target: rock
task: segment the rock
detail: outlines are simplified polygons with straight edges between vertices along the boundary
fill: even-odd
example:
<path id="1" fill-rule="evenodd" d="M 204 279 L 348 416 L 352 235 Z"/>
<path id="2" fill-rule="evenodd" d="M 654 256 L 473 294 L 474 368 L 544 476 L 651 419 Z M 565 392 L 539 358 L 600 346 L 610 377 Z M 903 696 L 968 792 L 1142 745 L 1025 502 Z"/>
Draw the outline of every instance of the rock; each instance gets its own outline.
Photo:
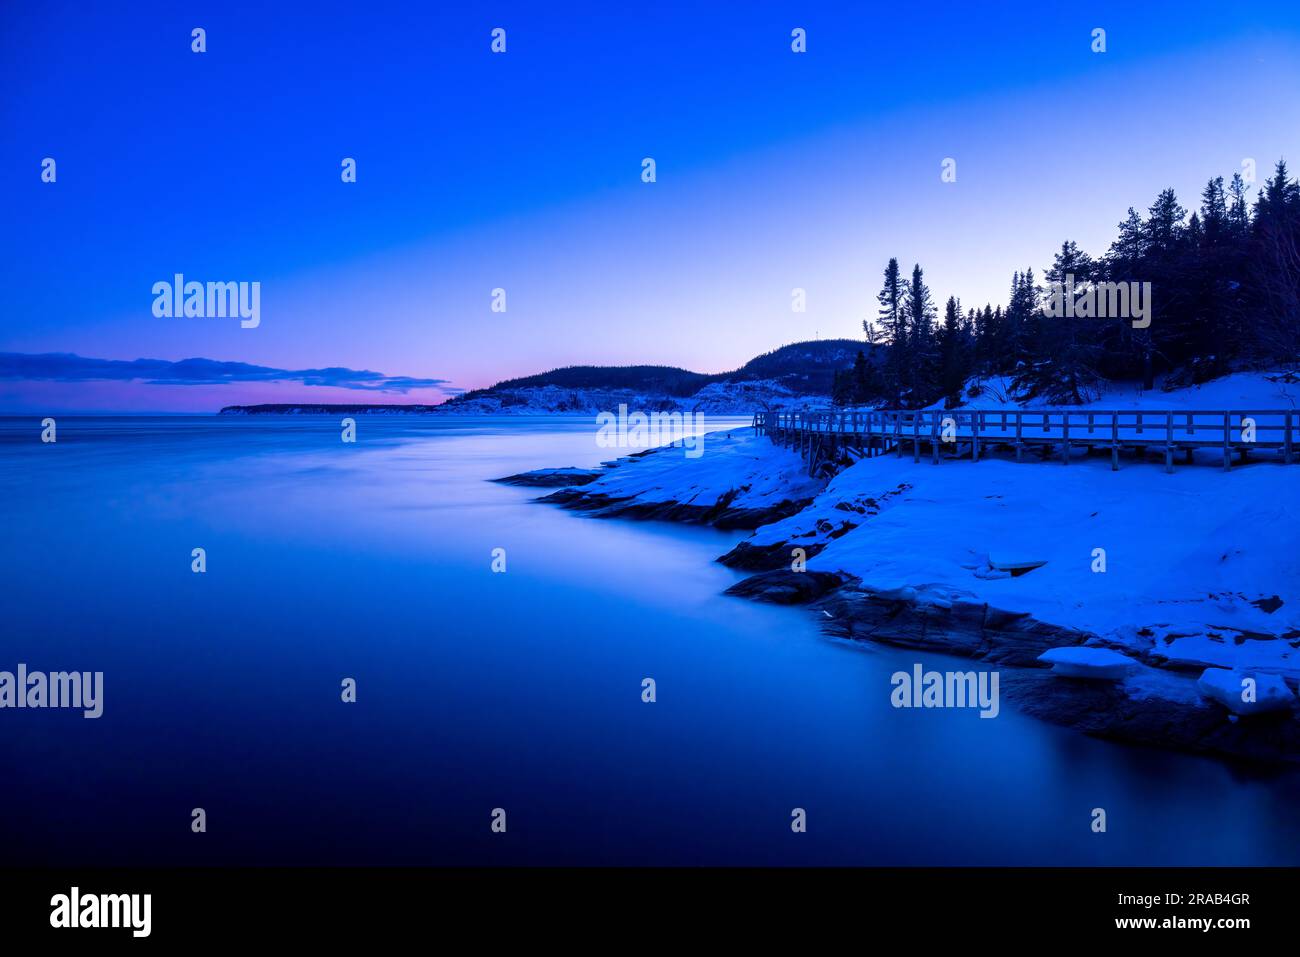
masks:
<path id="1" fill-rule="evenodd" d="M 720 529 L 752 529 L 789 517 L 807 505 L 809 500 L 781 502 L 769 507 L 759 509 L 731 507 L 736 491 L 721 496 L 713 506 L 678 503 L 674 501 L 652 502 L 636 497 L 614 498 L 608 495 L 574 488 L 565 488 L 542 497 L 538 501 L 570 509 L 589 512 L 601 518 L 636 518 L 711 525 Z"/>
<path id="2" fill-rule="evenodd" d="M 838 588 L 844 583 L 844 579 L 836 573 L 812 571 L 794 572 L 787 569 L 779 569 L 752 576 L 737 583 L 726 590 L 726 594 L 780 604 L 806 604 Z"/>
<path id="3" fill-rule="evenodd" d="M 766 545 L 757 545 L 743 540 L 730 551 L 715 560 L 728 567 L 756 571 L 763 571 L 789 567 L 794 560 L 793 549 L 798 548 L 803 549 L 805 558 L 813 557 L 825 548 L 825 543 L 809 542 L 805 544 L 782 542 Z"/>
<path id="4" fill-rule="evenodd" d="M 546 468 L 504 477 L 492 480 L 499 483 L 521 486 L 560 488 L 585 485 L 596 480 L 603 473 L 599 470 L 581 469 L 572 468 Z"/>

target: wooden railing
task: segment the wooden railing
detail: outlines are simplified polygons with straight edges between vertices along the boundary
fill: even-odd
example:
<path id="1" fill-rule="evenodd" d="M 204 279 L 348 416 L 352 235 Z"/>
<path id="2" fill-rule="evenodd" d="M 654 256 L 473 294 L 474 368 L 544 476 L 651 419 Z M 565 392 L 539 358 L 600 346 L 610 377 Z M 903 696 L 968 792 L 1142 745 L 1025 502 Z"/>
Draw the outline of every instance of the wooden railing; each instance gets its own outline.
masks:
<path id="1" fill-rule="evenodd" d="M 1230 468 L 1234 451 L 1243 458 L 1253 450 L 1277 451 L 1282 462 L 1292 463 L 1300 412 L 1293 410 L 1181 410 L 1176 411 L 1071 409 L 1005 410 L 956 409 L 952 410 L 818 410 L 756 413 L 753 423 L 756 431 L 786 444 L 798 444 L 815 468 L 818 454 L 841 445 L 856 446 L 866 454 L 894 451 L 901 455 L 908 445 L 918 461 L 923 445 L 937 464 L 943 451 L 970 455 L 974 461 L 993 446 L 1013 449 L 1019 461 L 1025 448 L 1051 447 L 1068 464 L 1072 448 L 1110 449 L 1113 468 L 1117 469 L 1120 449 L 1163 450 L 1166 470 L 1172 472 L 1174 453 L 1183 450 L 1191 462 L 1194 449 L 1221 449 L 1224 469 Z"/>

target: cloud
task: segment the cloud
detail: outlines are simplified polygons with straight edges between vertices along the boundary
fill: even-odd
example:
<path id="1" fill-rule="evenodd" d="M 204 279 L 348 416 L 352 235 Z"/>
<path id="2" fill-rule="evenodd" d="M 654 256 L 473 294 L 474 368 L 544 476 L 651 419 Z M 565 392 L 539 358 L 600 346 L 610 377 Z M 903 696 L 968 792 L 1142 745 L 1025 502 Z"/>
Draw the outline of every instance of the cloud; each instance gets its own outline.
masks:
<path id="1" fill-rule="evenodd" d="M 21 353 L 0 353 L 0 380 L 39 380 L 63 382 L 134 381 L 158 385 L 210 385 L 281 382 L 367 391 L 405 393 L 412 389 L 439 388 L 447 393 L 461 391 L 448 386 L 448 380 L 387 375 L 377 372 L 336 367 L 316 369 L 288 370 L 236 362 L 197 358 L 174 361 L 155 359 L 115 360 L 83 357 L 68 353 L 25 354 Z"/>

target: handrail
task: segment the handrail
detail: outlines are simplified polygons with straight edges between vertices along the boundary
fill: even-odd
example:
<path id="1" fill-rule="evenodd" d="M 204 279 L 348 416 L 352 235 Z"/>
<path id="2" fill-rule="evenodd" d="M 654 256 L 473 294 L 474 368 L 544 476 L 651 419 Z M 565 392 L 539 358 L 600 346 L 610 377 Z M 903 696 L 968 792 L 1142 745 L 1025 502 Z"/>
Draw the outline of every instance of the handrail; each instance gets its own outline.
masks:
<path id="1" fill-rule="evenodd" d="M 801 453 L 815 462 L 827 437 L 834 448 L 836 440 L 855 439 L 891 446 L 901 456 L 905 442 L 911 442 L 914 460 L 919 461 L 922 441 L 932 444 L 932 461 L 938 463 L 940 442 L 955 444 L 959 437 L 969 444 L 972 459 L 978 462 L 982 445 L 1014 445 L 1018 461 L 1023 447 L 1061 444 L 1061 459 L 1068 464 L 1072 447 L 1110 448 L 1113 468 L 1118 468 L 1119 447 L 1164 448 L 1166 469 L 1171 472 L 1173 451 L 1180 448 L 1190 455 L 1194 448 L 1222 447 L 1225 469 L 1230 466 L 1230 452 L 1237 451 L 1244 457 L 1251 448 L 1281 449 L 1286 465 L 1293 460 L 1300 421 L 1300 409 L 1180 410 L 1063 408 L 1025 409 L 847 409 L 765 410 L 754 415 L 754 429 L 790 444 L 798 440 Z"/>

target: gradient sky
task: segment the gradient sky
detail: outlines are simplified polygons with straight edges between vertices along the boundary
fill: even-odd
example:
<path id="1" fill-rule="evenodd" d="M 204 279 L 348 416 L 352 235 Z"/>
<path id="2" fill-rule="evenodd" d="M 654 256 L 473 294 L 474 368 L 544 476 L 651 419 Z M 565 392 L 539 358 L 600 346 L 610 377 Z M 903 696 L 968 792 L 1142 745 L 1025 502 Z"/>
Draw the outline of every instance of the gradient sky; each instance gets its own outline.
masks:
<path id="1" fill-rule="evenodd" d="M 1204 181 L 1256 158 L 1261 180 L 1279 156 L 1300 162 L 1300 6 L 1234 7 L 1220 3 L 987 4 L 743 3 L 728 4 L 368 3 L 6 4 L 0 11 L 0 270 L 7 299 L 0 353 L 73 353 L 89 359 L 42 379 L 22 378 L 52 362 L 0 361 L 0 411 L 212 411 L 227 403 L 271 401 L 437 401 L 449 392 L 562 365 L 660 363 L 717 373 L 790 341 L 860 334 L 889 255 L 922 264 L 937 301 L 955 293 L 968 306 L 1004 301 L 1014 268 L 1042 269 L 1065 237 L 1101 254 L 1130 204 L 1144 210 L 1166 185 L 1193 207 Z M 236 319 L 154 318 L 151 286 L 179 271 L 189 279 L 262 282 L 261 326 L 243 330 Z M 262 371 L 222 380 L 122 378 L 123 363 L 139 359 L 237 362 Z M 508 53 L 489 53 L 490 30 L 507 29 Z M 209 52 L 190 53 L 190 30 L 205 27 Z M 808 53 L 790 52 L 791 28 L 808 30 Z M 340 182 L 341 158 L 357 159 L 358 183 Z M 58 160 L 58 183 L 39 181 L 44 156 Z M 643 156 L 658 161 L 658 183 L 640 182 Z M 507 289 L 508 312 L 490 311 L 492 288 Z M 1107 53 L 1090 52 L 1092 28 L 1107 30 Z M 807 313 L 791 311 L 791 288 L 807 289 Z M 957 160 L 957 182 L 940 182 L 943 158 Z"/>

